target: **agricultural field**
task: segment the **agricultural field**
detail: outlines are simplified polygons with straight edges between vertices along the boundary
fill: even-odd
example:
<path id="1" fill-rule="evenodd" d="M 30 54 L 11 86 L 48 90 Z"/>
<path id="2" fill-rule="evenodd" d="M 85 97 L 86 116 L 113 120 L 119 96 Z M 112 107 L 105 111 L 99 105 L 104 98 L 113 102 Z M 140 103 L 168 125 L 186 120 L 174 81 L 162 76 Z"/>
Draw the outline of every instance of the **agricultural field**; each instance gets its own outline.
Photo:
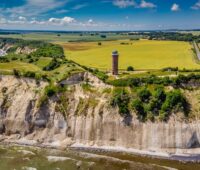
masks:
<path id="1" fill-rule="evenodd" d="M 29 33 L 11 34 L 0 34 L 0 37 L 7 38 L 17 38 L 27 40 L 39 40 L 51 42 L 73 42 L 73 41 L 77 42 L 82 41 L 80 42 L 103 41 L 117 40 L 124 39 L 137 39 L 142 37 L 138 35 L 132 35 L 113 33 L 57 33 L 39 32 L 36 33 L 32 32 L 34 33 Z M 100 37 L 102 36 L 107 36 L 105 37 Z"/>
<path id="2" fill-rule="evenodd" d="M 192 45 L 186 42 L 170 41 L 159 41 L 141 40 L 137 41 L 123 40 L 117 41 L 101 41 L 101 45 L 97 42 L 61 43 L 60 44 L 64 47 L 67 58 L 83 65 L 104 70 L 110 70 L 111 66 L 111 54 L 113 50 L 118 50 L 120 54 L 119 63 L 119 68 L 123 70 L 129 66 L 133 66 L 137 70 L 142 70 L 161 69 L 167 67 L 178 67 L 181 69 L 185 68 L 190 69 L 200 69 L 200 65 L 196 63 L 195 59 L 195 55 L 192 50 Z"/>
<path id="3" fill-rule="evenodd" d="M 180 33 L 186 34 L 184 33 L 188 34 L 186 33 L 190 34 L 190 33 L 196 36 L 199 36 L 200 35 L 200 31 L 180 31 Z"/>

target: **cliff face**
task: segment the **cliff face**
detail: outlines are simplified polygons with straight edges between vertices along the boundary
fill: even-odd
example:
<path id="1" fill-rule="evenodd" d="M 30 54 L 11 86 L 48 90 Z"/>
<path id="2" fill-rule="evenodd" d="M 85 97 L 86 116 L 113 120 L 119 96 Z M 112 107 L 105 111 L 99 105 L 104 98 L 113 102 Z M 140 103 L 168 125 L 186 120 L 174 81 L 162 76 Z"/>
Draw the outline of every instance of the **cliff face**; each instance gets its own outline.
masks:
<path id="1" fill-rule="evenodd" d="M 38 104 L 41 99 L 43 89 L 47 85 L 44 83 L 36 84 L 35 80 L 25 79 L 17 79 L 11 76 L 5 76 L 0 79 L 0 127 L 1 139 L 2 141 L 33 144 L 44 144 L 62 147 L 71 146 L 69 145 L 77 146 L 81 144 L 85 146 L 101 146 L 120 147 L 154 152 L 155 151 L 164 151 L 172 153 L 199 153 L 200 143 L 200 122 L 196 121 L 188 123 L 171 120 L 167 123 L 154 123 L 150 122 L 144 123 L 139 122 L 134 116 L 123 118 L 118 114 L 118 108 L 112 108 L 109 104 L 109 95 L 107 92 L 111 87 L 102 85 L 101 83 L 97 83 L 97 80 L 89 74 L 89 78 L 96 88 L 88 89 L 83 86 L 79 85 L 70 86 L 65 93 L 53 97 L 39 107 Z"/>
<path id="2" fill-rule="evenodd" d="M 14 52 L 16 54 L 31 54 L 31 53 L 36 51 L 38 49 L 34 48 L 31 48 L 27 46 L 23 46 L 25 47 L 18 47 L 13 51 L 11 52 Z M 8 52 L 9 54 L 9 50 L 13 47 L 15 46 L 12 44 L 0 44 L 0 48 L 3 52 L 7 53 Z"/>

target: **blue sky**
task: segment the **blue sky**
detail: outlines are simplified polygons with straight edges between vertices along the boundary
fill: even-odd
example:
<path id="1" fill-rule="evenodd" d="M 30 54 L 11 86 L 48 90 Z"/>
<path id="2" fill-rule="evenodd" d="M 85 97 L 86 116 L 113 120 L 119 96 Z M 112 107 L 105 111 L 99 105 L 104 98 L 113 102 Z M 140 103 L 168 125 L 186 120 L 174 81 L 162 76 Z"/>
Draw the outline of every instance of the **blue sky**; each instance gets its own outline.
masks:
<path id="1" fill-rule="evenodd" d="M 119 30 L 144 30 L 167 29 L 200 29 L 200 0 L 0 0 L 0 29 L 24 29 L 47 30 Z"/>

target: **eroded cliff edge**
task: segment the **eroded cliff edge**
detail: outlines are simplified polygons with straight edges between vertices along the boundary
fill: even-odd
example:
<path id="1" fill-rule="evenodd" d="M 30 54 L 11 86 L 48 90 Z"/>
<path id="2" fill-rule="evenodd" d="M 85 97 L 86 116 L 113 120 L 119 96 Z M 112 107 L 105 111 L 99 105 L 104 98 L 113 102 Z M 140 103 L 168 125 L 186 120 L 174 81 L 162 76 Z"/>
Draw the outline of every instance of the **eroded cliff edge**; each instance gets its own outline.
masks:
<path id="1" fill-rule="evenodd" d="M 166 155 L 175 154 L 187 154 L 193 156 L 200 153 L 200 125 L 198 120 L 186 121 L 180 121 L 173 117 L 167 122 L 149 122 L 143 123 L 137 120 L 133 113 L 131 117 L 123 117 L 118 114 L 118 108 L 111 107 L 109 103 L 110 99 L 109 91 L 112 87 L 105 85 L 100 81 L 88 74 L 87 80 L 93 84 L 94 88 L 89 89 L 80 84 L 69 86 L 65 93 L 54 95 L 45 102 L 41 104 L 41 99 L 42 93 L 47 83 L 43 82 L 36 82 L 35 80 L 22 78 L 16 78 L 12 76 L 3 76 L 0 80 L 0 130 L 2 142 L 12 142 L 21 144 L 40 145 L 46 145 L 64 148 L 68 146 L 76 146 L 95 147 L 121 149 L 129 151 L 153 154 L 158 153 L 165 153 Z M 195 98 L 197 91 L 189 94 L 189 98 Z M 194 101 L 191 105 L 197 105 Z"/>

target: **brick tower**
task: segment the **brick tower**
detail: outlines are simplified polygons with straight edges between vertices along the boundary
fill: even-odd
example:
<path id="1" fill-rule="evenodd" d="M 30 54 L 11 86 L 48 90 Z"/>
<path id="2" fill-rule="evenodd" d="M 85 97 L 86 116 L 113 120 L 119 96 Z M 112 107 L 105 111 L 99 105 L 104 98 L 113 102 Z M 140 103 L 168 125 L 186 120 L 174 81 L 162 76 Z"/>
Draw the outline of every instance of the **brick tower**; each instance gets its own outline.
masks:
<path id="1" fill-rule="evenodd" d="M 112 74 L 114 75 L 118 75 L 118 60 L 119 56 L 118 51 L 116 51 L 116 50 L 112 52 Z"/>

